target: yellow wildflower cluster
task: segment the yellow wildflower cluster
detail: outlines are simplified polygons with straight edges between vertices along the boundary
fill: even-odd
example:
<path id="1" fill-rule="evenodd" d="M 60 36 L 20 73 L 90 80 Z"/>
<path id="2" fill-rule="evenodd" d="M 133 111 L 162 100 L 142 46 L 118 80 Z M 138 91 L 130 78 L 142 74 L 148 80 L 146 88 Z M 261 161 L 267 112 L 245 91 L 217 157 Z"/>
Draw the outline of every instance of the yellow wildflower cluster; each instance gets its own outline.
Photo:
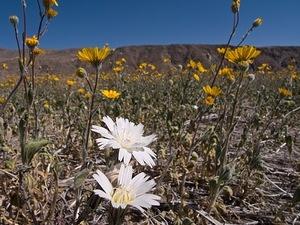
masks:
<path id="1" fill-rule="evenodd" d="M 283 97 L 291 97 L 292 96 L 292 92 L 286 88 L 282 87 L 278 89 L 279 94 Z"/>
<path id="2" fill-rule="evenodd" d="M 14 76 L 10 76 L 5 79 L 1 80 L 0 85 L 1 89 L 9 88 L 14 87 L 17 80 L 18 79 Z"/>
<path id="3" fill-rule="evenodd" d="M 102 90 L 101 92 L 104 97 L 111 100 L 114 100 L 119 98 L 121 94 L 120 92 L 113 90 Z"/>
<path id="4" fill-rule="evenodd" d="M 56 75 L 48 75 L 47 79 L 50 81 L 52 81 L 56 82 L 60 80 L 60 78 Z"/>
<path id="5" fill-rule="evenodd" d="M 121 74 L 124 70 L 125 69 L 124 64 L 126 63 L 126 59 L 124 58 L 120 58 L 122 59 L 117 60 L 114 65 L 113 68 L 113 72 L 117 74 Z"/>
<path id="6" fill-rule="evenodd" d="M 270 65 L 266 63 L 262 63 L 264 64 L 261 64 L 258 68 L 259 73 L 263 74 L 267 74 L 271 72 L 272 69 Z"/>
<path id="7" fill-rule="evenodd" d="M 223 77 L 226 77 L 228 80 L 233 81 L 235 80 L 235 74 L 233 69 L 228 67 L 226 67 L 222 68 L 219 72 L 219 75 Z"/>
<path id="8" fill-rule="evenodd" d="M 187 65 L 187 68 L 191 70 L 193 75 L 194 79 L 198 81 L 200 80 L 200 75 L 207 72 L 207 68 L 206 70 L 202 63 L 198 61 L 190 60 Z"/>
<path id="9" fill-rule="evenodd" d="M 139 71 L 143 74 L 149 74 L 155 71 L 156 70 L 156 66 L 150 63 L 142 62 L 144 63 L 139 64 L 138 69 L 139 67 Z"/>
<path id="10" fill-rule="evenodd" d="M 204 100 L 204 104 L 209 105 L 209 106 L 214 104 L 215 100 L 215 98 L 219 96 L 222 92 L 220 88 L 216 86 L 213 86 L 207 85 L 203 87 L 203 90 L 206 95 L 207 95 Z"/>

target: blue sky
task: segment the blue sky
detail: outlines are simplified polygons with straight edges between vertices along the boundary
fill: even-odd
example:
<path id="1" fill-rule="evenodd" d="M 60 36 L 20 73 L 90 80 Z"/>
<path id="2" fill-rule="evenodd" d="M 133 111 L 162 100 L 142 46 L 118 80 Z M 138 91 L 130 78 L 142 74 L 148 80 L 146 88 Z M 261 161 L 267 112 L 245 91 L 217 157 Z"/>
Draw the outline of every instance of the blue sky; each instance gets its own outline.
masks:
<path id="1" fill-rule="evenodd" d="M 60 0 L 58 9 L 59 15 L 52 21 L 46 34 L 41 41 L 41 47 L 56 49 L 95 46 L 101 46 L 105 43 L 109 43 L 113 47 L 125 46 L 129 45 L 190 43 L 201 44 L 220 44 L 225 43 L 231 28 L 232 16 L 230 9 L 231 0 L 117 0 Z M 292 45 L 300 46 L 300 0 L 241 0 L 241 22 L 235 40 L 236 44 L 255 18 L 260 16 L 264 18 L 264 24 L 253 32 L 245 43 L 259 46 Z M 0 19 L 0 48 L 16 48 L 12 29 L 7 18 L 14 14 L 20 16 L 20 0 L 1 0 Z M 36 5 L 36 0 L 28 0 L 28 12 L 29 31 L 32 35 L 37 28 L 38 16 Z"/>

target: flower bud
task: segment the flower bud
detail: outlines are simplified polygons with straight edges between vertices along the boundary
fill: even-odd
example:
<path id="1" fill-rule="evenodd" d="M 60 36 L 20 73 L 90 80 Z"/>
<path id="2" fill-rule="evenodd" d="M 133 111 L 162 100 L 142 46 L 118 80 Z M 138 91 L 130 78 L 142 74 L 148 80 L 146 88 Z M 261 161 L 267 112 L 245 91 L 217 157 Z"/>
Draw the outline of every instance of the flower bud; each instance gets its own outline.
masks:
<path id="1" fill-rule="evenodd" d="M 251 74 L 253 73 L 249 74 L 248 73 L 248 78 L 250 82 L 255 80 L 255 74 Z"/>
<path id="2" fill-rule="evenodd" d="M 244 61 L 239 63 L 240 68 L 242 71 L 247 72 L 249 69 L 249 62 Z"/>
<path id="3" fill-rule="evenodd" d="M 253 27 L 257 27 L 261 25 L 262 25 L 263 21 L 263 19 L 262 18 L 259 18 L 255 19 L 252 25 Z"/>
<path id="4" fill-rule="evenodd" d="M 25 42 L 27 46 L 31 49 L 34 49 L 39 43 L 39 41 L 36 36 L 34 36 L 26 38 Z"/>
<path id="5" fill-rule="evenodd" d="M 49 8 L 46 13 L 47 15 L 48 20 L 49 20 L 57 16 L 58 14 L 59 13 L 55 10 L 51 8 Z"/>
<path id="6" fill-rule="evenodd" d="M 11 16 L 9 18 L 10 23 L 14 26 L 18 26 L 17 25 L 19 22 L 19 18 L 15 15 Z"/>
<path id="7" fill-rule="evenodd" d="M 79 67 L 76 72 L 76 76 L 80 78 L 85 78 L 83 77 L 87 76 L 87 73 L 85 69 L 81 67 Z"/>
<path id="8" fill-rule="evenodd" d="M 233 13 L 237 13 L 239 11 L 240 5 L 240 0 L 233 0 L 232 2 L 231 9 Z"/>

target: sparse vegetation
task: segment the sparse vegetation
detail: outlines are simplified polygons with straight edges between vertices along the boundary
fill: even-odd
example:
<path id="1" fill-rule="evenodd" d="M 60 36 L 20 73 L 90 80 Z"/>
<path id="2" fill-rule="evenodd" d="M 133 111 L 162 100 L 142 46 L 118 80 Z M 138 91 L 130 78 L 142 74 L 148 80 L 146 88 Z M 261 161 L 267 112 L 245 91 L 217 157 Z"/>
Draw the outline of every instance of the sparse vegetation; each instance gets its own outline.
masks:
<path id="1" fill-rule="evenodd" d="M 232 0 L 233 27 L 226 46 L 216 49 L 221 59 L 219 63 L 207 67 L 195 58 L 188 59 L 185 65 L 175 65 L 168 56 L 161 58 L 164 70 L 150 62 L 141 62 L 134 71 L 128 70 L 126 58 L 119 58 L 103 69 L 102 65 L 113 52 L 107 45 L 102 48 L 84 48 L 78 52 L 78 60 L 83 63 L 73 75 L 36 74 L 36 63 L 46 51 L 39 48 L 49 20 L 55 19 L 59 2 L 55 0 L 38 1 L 40 18 L 37 34 L 29 36 L 24 25 L 23 37 L 19 37 L 18 29 L 21 22 L 28 26 L 26 19 L 27 5 L 22 0 L 23 14 L 21 19 L 13 15 L 9 19 L 15 32 L 18 49 L 19 76 L 6 75 L 0 81 L 0 224 L 177 224 L 298 224 L 300 212 L 299 164 L 300 102 L 300 74 L 295 61 L 291 60 L 285 70 L 277 71 L 265 62 L 257 67 L 252 65 L 262 52 L 254 46 L 243 46 L 244 39 L 263 23 L 261 17 L 255 20 L 241 40 L 232 40 L 238 27 L 240 0 Z M 5 73 L 10 66 L 4 62 L 0 70 Z"/>

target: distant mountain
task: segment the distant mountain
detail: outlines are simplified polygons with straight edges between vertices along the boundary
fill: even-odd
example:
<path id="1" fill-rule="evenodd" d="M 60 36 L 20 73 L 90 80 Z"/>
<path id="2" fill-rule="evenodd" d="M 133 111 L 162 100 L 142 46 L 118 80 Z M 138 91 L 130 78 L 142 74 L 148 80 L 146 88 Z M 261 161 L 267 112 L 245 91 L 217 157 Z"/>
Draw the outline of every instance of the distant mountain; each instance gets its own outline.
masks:
<path id="1" fill-rule="evenodd" d="M 216 50 L 219 47 L 224 47 L 221 45 L 201 45 L 179 44 L 172 45 L 155 45 L 133 46 L 122 47 L 115 49 L 114 53 L 109 57 L 104 68 L 109 68 L 114 61 L 122 57 L 126 58 L 128 67 L 130 70 L 134 70 L 141 62 L 149 62 L 156 65 L 160 68 L 164 69 L 163 65 L 163 58 L 166 57 L 170 58 L 172 63 L 178 65 L 178 64 L 185 65 L 188 60 L 192 59 L 201 61 L 204 65 L 208 66 L 212 63 L 218 63 L 220 60 L 220 56 Z M 40 73 L 71 74 L 75 71 L 78 66 L 83 64 L 79 62 L 76 56 L 78 49 L 67 49 L 65 50 L 47 50 L 45 54 L 39 57 L 37 64 L 39 69 L 37 71 Z M 289 47 L 266 47 L 258 48 L 263 52 L 255 61 L 254 66 L 260 65 L 262 63 L 268 63 L 276 70 L 286 67 L 291 60 L 291 59 L 295 59 L 298 65 L 298 69 L 300 66 L 300 47 L 287 46 Z M 12 50 L 0 49 L 0 65 L 3 63 L 7 63 L 9 68 L 6 74 L 14 74 L 18 73 L 18 65 L 16 61 L 17 56 L 17 52 Z"/>

